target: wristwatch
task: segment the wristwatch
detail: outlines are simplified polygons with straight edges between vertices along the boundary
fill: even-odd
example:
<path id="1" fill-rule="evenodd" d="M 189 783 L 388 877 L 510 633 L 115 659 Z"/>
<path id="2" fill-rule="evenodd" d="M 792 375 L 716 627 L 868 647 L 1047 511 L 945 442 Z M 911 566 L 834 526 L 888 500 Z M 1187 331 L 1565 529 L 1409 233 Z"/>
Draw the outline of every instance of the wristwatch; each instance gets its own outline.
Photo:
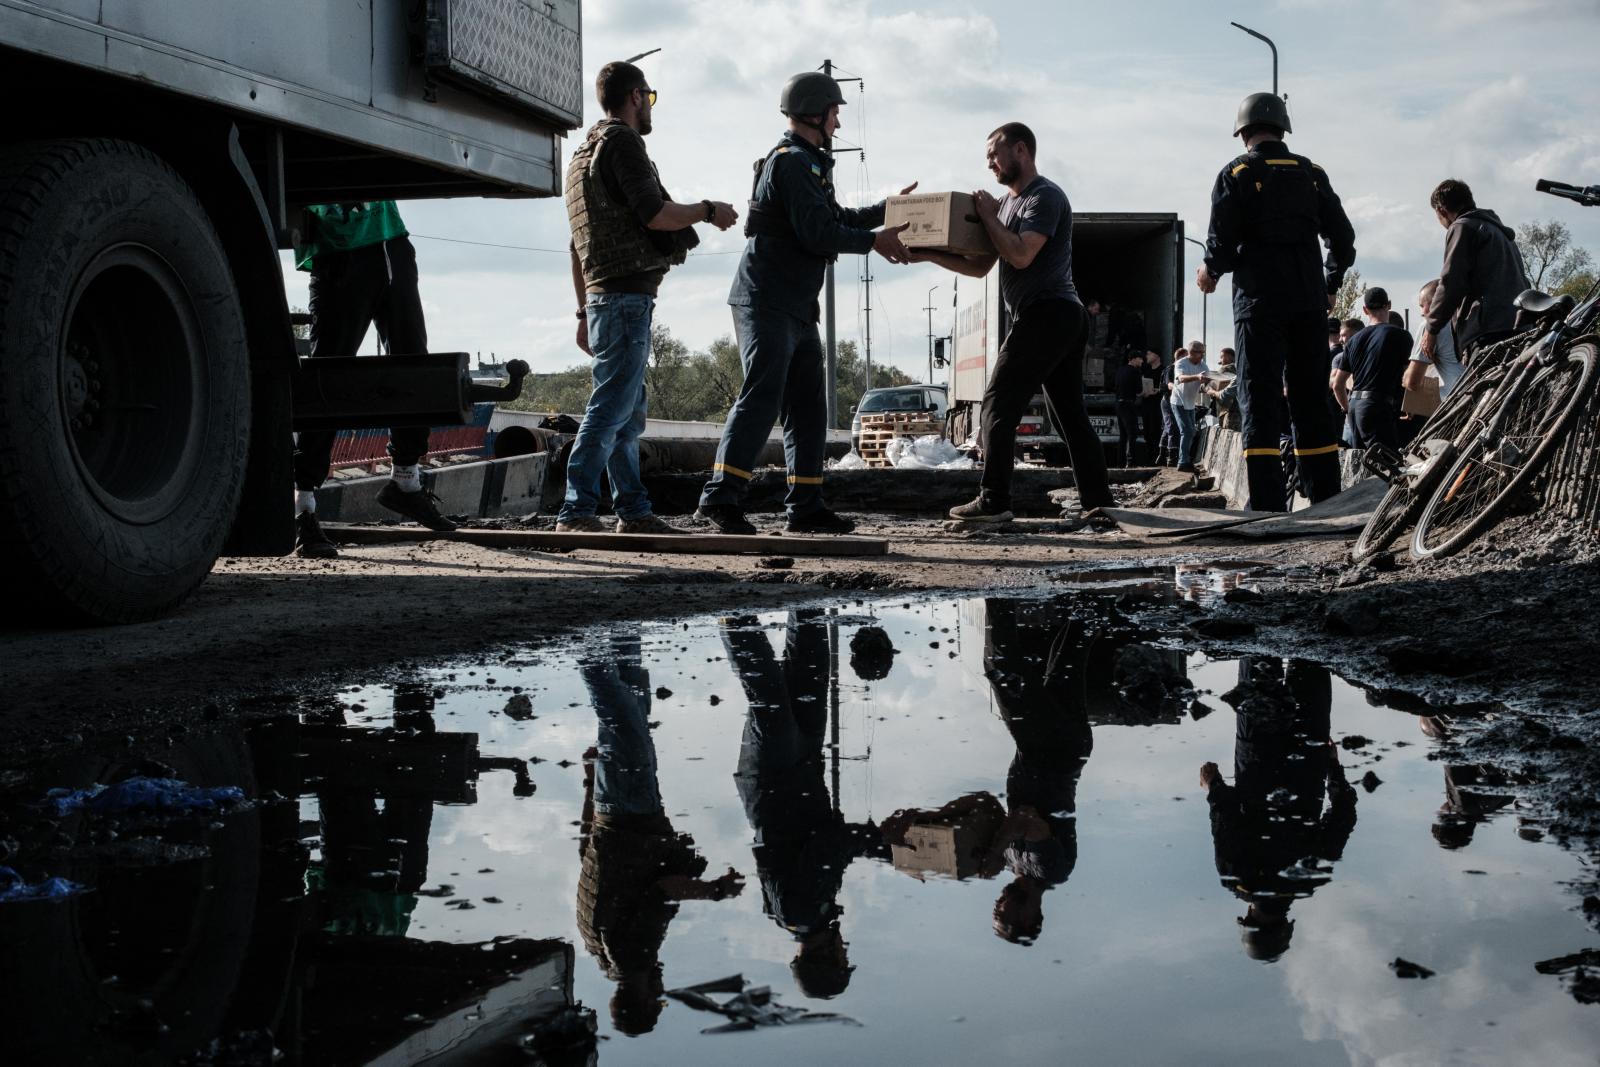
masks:
<path id="1" fill-rule="evenodd" d="M 705 208 L 705 212 L 703 221 L 709 223 L 713 221 L 715 214 L 715 208 L 713 203 L 708 199 L 701 201 Z"/>

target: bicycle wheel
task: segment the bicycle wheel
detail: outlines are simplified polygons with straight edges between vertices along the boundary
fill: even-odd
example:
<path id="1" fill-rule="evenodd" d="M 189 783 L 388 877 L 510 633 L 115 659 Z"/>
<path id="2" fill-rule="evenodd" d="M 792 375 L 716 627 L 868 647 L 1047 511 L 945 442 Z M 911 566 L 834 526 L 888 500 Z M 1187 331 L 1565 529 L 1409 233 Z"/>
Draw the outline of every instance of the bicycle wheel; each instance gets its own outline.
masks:
<path id="1" fill-rule="evenodd" d="M 1361 563 L 1383 552 L 1415 521 L 1445 473 L 1453 465 L 1469 425 L 1476 425 L 1474 416 L 1505 379 L 1504 366 L 1486 367 L 1480 363 L 1484 371 L 1464 379 L 1406 449 L 1403 459 L 1406 473 L 1393 482 L 1353 544 L 1350 555 L 1354 562 Z"/>
<path id="2" fill-rule="evenodd" d="M 1565 349 L 1518 394 L 1505 401 L 1516 406 L 1506 414 L 1501 431 L 1488 441 L 1469 440 L 1435 489 L 1417 522 L 1411 545 L 1412 555 L 1419 559 L 1442 558 L 1459 551 L 1487 530 L 1531 485 L 1554 454 L 1594 386 L 1598 342 L 1587 337 Z"/>

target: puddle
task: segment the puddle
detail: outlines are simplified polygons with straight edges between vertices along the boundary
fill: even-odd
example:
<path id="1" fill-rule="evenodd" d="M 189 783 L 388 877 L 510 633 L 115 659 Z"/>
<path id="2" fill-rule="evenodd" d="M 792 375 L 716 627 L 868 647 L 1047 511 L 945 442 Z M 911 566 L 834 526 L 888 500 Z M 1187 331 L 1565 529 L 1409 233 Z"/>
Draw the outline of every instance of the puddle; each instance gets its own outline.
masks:
<path id="1" fill-rule="evenodd" d="M 272 724 L 106 753 L 18 781 L 0 804 L 0 862 L 30 881 L 57 876 L 86 888 L 61 900 L 0 904 L 8 1062 L 94 1063 L 205 1062 L 321 1064 L 444 1062 L 642 1063 L 888 1062 L 1593 1063 L 1600 1008 L 1574 998 L 1560 962 L 1596 942 L 1564 886 L 1585 867 L 1522 820 L 1500 769 L 1434 760 L 1448 718 L 1394 708 L 1311 663 L 1274 657 L 1220 662 L 1158 644 L 1117 614 L 1125 595 L 1214 596 L 1269 575 L 1217 570 L 1073 577 L 1083 588 L 1042 599 L 972 598 L 682 621 L 612 629 L 528 658 L 419 672 L 406 683 L 321 694 Z M 137 774 L 243 789 L 248 800 L 218 814 L 46 813 L 22 802 Z"/>

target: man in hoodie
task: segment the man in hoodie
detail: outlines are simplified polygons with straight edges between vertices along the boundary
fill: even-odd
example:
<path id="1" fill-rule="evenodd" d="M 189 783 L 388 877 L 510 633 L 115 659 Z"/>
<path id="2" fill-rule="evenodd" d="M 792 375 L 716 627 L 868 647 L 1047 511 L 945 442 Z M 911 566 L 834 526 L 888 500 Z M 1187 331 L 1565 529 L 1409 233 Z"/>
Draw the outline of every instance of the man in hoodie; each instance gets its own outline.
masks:
<path id="1" fill-rule="evenodd" d="M 1446 179 L 1436 187 L 1429 200 L 1441 225 L 1448 231 L 1440 280 L 1426 312 L 1426 321 L 1417 352 L 1425 358 L 1434 360 L 1438 334 L 1448 326 L 1453 327 L 1456 354 L 1466 363 L 1475 349 L 1511 334 L 1515 316 L 1514 300 L 1529 284 L 1513 230 L 1502 223 L 1494 211 L 1476 207 L 1470 187 L 1457 179 Z"/>

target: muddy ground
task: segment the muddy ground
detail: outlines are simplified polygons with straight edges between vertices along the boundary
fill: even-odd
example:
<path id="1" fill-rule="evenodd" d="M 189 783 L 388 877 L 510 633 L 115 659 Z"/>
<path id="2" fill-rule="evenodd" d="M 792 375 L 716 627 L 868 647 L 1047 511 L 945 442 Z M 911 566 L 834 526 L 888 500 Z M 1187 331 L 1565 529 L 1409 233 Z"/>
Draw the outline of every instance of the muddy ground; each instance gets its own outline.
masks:
<path id="1" fill-rule="evenodd" d="M 1450 727 L 1448 758 L 1497 764 L 1519 785 L 1539 830 L 1591 845 L 1600 840 L 1600 677 L 1594 605 L 1600 602 L 1600 555 L 1580 531 L 1509 523 L 1461 558 L 1420 566 L 1399 555 L 1358 570 L 1345 565 L 1347 542 L 1336 539 L 1273 544 L 1147 542 L 1112 531 L 1068 531 L 1058 521 L 1022 519 L 1007 532 L 973 536 L 948 531 L 941 521 L 859 516 L 861 533 L 890 539 L 888 556 L 865 559 L 790 558 L 785 539 L 774 535 L 770 557 L 499 550 L 445 542 L 346 548 L 340 560 L 224 559 L 196 597 L 170 619 L 138 626 L 82 630 L 9 629 L 0 633 L 0 683 L 7 698 L 0 714 L 10 745 L 2 764 L 14 767 L 101 740 L 179 733 L 198 721 L 250 716 L 288 695 L 355 681 L 370 683 L 412 665 L 466 655 L 492 663 L 511 645 L 548 643 L 584 626 L 614 620 L 778 607 L 808 599 L 1001 589 L 1049 589 L 1102 568 L 1249 560 L 1270 569 L 1262 596 L 1239 593 L 1206 608 L 1178 603 L 1196 647 L 1222 652 L 1294 649 L 1373 689 L 1413 696 L 1419 716 L 1444 713 Z M 1293 578 L 1274 587 L 1271 574 Z"/>

